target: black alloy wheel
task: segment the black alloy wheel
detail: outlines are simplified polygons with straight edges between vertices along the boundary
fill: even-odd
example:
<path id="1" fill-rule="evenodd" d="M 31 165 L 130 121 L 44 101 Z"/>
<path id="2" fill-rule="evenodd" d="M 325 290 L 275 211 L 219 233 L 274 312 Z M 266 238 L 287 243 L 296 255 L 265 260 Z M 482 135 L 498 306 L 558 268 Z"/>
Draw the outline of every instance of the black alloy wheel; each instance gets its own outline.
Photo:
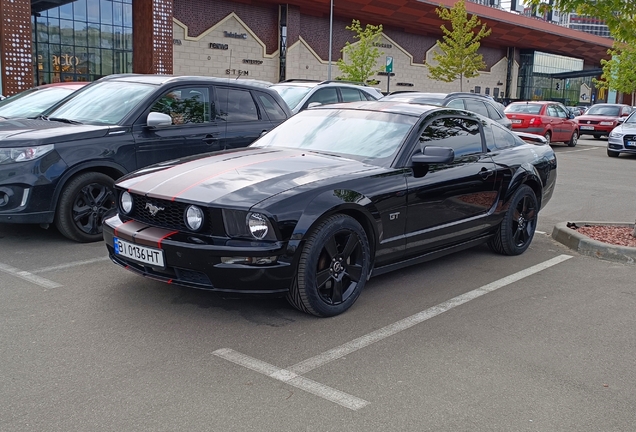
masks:
<path id="1" fill-rule="evenodd" d="M 103 240 L 102 225 L 104 219 L 114 211 L 115 207 L 114 182 L 112 178 L 104 174 L 92 172 L 88 172 L 79 175 L 70 181 L 63 191 L 59 199 L 56 217 L 56 225 L 58 229 L 65 237 L 78 242 L 93 242 Z"/>
<path id="2" fill-rule="evenodd" d="M 520 255 L 528 248 L 533 238 L 536 229 L 539 206 L 533 189 L 526 185 L 522 185 L 517 191 L 513 197 L 501 223 L 495 235 L 488 243 L 492 250 L 503 255 Z"/>
<path id="3" fill-rule="evenodd" d="M 322 317 L 334 316 L 344 312 L 357 300 L 368 278 L 370 267 L 370 247 L 365 231 L 355 219 L 346 215 L 338 214 L 327 218 L 318 225 L 308 237 L 301 253 L 296 276 L 287 297 L 289 302 L 298 309 L 311 314 Z"/>
<path id="4" fill-rule="evenodd" d="M 608 149 L 607 151 L 607 155 L 610 157 L 617 157 L 619 156 L 619 152 L 613 151 Z"/>

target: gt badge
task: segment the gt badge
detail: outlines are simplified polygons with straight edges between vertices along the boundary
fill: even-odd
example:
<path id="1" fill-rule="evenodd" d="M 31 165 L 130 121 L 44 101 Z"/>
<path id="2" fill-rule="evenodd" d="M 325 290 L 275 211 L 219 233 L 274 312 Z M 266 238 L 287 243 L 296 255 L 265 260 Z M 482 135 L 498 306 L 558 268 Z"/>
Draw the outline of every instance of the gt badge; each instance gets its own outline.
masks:
<path id="1" fill-rule="evenodd" d="M 394 220 L 398 219 L 398 217 L 400 213 L 398 212 L 394 213 L 391 213 L 389 216 L 390 220 Z"/>

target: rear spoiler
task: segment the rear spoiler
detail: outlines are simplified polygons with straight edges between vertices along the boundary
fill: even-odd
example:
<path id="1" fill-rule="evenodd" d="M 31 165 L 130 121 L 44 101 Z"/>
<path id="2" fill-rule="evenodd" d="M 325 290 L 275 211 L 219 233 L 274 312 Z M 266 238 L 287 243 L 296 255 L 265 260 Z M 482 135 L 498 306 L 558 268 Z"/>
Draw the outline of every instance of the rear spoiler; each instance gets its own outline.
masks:
<path id="1" fill-rule="evenodd" d="M 547 139 L 543 136 L 541 135 L 523 132 L 519 132 L 515 131 L 513 133 L 520 137 L 520 138 L 526 142 L 538 145 L 547 145 L 548 143 Z"/>

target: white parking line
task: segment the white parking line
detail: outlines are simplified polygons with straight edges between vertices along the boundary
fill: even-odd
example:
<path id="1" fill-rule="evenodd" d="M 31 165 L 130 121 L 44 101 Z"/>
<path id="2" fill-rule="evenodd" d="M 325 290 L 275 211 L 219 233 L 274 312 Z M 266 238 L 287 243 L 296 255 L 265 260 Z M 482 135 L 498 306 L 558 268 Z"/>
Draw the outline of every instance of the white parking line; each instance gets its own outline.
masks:
<path id="1" fill-rule="evenodd" d="M 2 263 L 0 263 L 0 270 L 11 275 L 21 278 L 25 280 L 46 288 L 57 288 L 62 286 L 62 285 L 47 279 L 43 278 L 32 273 L 26 271 L 22 271 L 18 269 Z"/>
<path id="2" fill-rule="evenodd" d="M 227 348 L 217 350 L 213 354 L 222 358 L 296 387 L 350 409 L 357 410 L 369 404 L 368 402 L 303 377 L 301 375 L 374 343 L 400 332 L 470 301 L 572 258 L 572 256 L 564 254 L 505 277 L 425 310 L 344 344 L 294 365 L 285 370 Z"/>
<path id="3" fill-rule="evenodd" d="M 90 264 L 98 262 L 109 261 L 109 257 L 103 257 L 99 258 L 73 262 L 52 266 L 42 268 L 31 271 L 31 273 L 40 273 L 52 271 L 60 270 L 82 265 Z"/>
<path id="4" fill-rule="evenodd" d="M 278 368 L 270 364 L 237 352 L 231 349 L 226 348 L 217 350 L 213 354 L 229 361 L 288 384 L 333 402 L 351 410 L 357 410 L 367 406 L 369 402 L 324 385 L 296 374 L 287 370 Z"/>
<path id="5" fill-rule="evenodd" d="M 571 153 L 587 151 L 597 149 L 602 147 L 591 147 L 589 148 L 577 150 L 570 150 L 562 152 L 559 153 L 559 156 L 563 154 L 567 154 Z"/>

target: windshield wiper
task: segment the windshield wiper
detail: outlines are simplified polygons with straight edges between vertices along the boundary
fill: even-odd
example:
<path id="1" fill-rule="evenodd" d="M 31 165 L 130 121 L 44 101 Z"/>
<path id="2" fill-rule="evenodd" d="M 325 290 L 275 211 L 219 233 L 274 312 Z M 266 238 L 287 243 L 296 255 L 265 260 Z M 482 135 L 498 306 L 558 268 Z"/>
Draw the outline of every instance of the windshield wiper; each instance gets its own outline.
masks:
<path id="1" fill-rule="evenodd" d="M 83 123 L 73 120 L 64 118 L 54 117 L 47 117 L 43 116 L 42 115 L 43 119 L 50 121 L 62 122 L 75 125 L 82 125 Z"/>

